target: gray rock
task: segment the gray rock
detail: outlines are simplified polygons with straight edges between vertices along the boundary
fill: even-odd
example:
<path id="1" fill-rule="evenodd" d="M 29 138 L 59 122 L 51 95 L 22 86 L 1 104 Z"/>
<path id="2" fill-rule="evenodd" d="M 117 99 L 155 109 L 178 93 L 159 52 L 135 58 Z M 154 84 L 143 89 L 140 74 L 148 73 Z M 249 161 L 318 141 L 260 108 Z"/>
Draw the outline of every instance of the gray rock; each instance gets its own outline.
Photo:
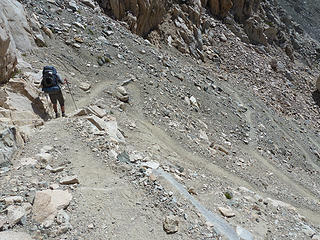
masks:
<path id="1" fill-rule="evenodd" d="M 74 0 L 70 1 L 69 0 L 68 7 L 69 8 L 74 11 L 78 11 L 79 8 L 77 4 Z"/>
<path id="2" fill-rule="evenodd" d="M 95 6 L 94 1 L 90 0 L 81 0 L 82 3 L 89 7 L 93 9 L 95 9 Z"/>
<path id="3" fill-rule="evenodd" d="M 16 206 L 12 205 L 5 210 L 7 211 L 7 215 L 8 221 L 10 226 L 13 226 L 18 223 L 22 221 L 25 221 L 25 219 L 22 219 L 26 217 L 26 213 L 24 209 L 20 206 Z"/>
<path id="4" fill-rule="evenodd" d="M 6 126 L 1 124 L 0 127 L 0 168 L 5 167 L 6 167 L 10 164 L 10 160 L 13 155 L 17 149 L 17 144 L 15 140 L 15 135 L 16 131 L 15 128 L 11 128 L 7 127 Z"/>

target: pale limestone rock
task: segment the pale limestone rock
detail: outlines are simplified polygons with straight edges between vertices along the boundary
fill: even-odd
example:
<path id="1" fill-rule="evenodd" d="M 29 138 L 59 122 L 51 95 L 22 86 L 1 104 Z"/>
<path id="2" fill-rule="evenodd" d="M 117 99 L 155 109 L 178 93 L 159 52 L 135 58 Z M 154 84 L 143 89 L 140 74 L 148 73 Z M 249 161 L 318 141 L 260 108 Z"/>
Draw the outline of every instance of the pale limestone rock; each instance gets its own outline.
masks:
<path id="1" fill-rule="evenodd" d="M 41 223 L 47 220 L 54 220 L 55 217 L 58 211 L 58 210 L 65 209 L 69 204 L 72 199 L 72 195 L 67 191 L 59 190 L 43 190 L 45 191 L 40 191 L 36 192 L 35 198 L 33 206 L 33 214 L 32 219 L 39 223 Z"/>
<path id="2" fill-rule="evenodd" d="M 95 105 L 91 105 L 93 106 L 89 106 L 87 109 L 87 110 L 100 118 L 103 118 L 107 114 L 105 110 Z"/>
<path id="3" fill-rule="evenodd" d="M 7 218 L 10 226 L 13 226 L 21 221 L 26 215 L 25 209 L 20 206 L 11 205 L 6 209 L 7 213 Z"/>
<path id="4" fill-rule="evenodd" d="M 2 232 L 0 232 L 0 239 L 3 240 L 32 240 L 31 236 L 29 234 L 22 232 L 6 231 Z"/>
<path id="5" fill-rule="evenodd" d="M 234 217 L 235 215 L 236 214 L 232 211 L 233 210 L 229 208 L 219 207 L 218 209 L 221 214 L 226 217 Z"/>

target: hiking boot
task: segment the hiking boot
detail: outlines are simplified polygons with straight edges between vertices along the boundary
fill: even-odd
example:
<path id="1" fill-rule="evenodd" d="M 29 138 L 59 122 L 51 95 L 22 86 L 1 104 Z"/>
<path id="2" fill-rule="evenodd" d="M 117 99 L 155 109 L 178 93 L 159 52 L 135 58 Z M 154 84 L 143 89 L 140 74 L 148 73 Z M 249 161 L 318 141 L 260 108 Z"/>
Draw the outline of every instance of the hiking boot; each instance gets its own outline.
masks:
<path id="1" fill-rule="evenodd" d="M 66 115 L 63 111 L 62 116 L 62 117 L 66 117 Z"/>
<path id="2" fill-rule="evenodd" d="M 59 113 L 57 111 L 55 114 L 56 119 L 57 118 L 59 118 Z"/>

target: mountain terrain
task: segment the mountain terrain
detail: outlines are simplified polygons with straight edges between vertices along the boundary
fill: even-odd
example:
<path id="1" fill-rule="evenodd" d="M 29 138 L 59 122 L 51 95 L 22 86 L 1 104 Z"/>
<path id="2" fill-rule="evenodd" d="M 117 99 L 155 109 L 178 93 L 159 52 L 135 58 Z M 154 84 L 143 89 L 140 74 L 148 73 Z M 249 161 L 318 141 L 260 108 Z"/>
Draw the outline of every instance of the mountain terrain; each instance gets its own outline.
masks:
<path id="1" fill-rule="evenodd" d="M 40 0 L 36 2 L 29 0 L 0 2 L 0 119 L 1 123 L 0 192 L 0 240 L 62 239 L 320 239 L 320 172 L 319 92 L 315 86 L 319 75 L 318 55 L 319 44 L 315 30 L 299 18 L 308 10 L 299 11 L 297 2 L 294 15 L 284 2 L 248 0 L 184 1 L 143 1 Z M 47 96 L 37 88 L 41 80 L 42 68 L 47 65 L 54 65 L 62 77 L 68 79 L 69 85 L 63 85 L 67 114 L 67 118 L 55 118 Z M 311 8 L 313 21 L 319 17 L 316 8 Z"/>

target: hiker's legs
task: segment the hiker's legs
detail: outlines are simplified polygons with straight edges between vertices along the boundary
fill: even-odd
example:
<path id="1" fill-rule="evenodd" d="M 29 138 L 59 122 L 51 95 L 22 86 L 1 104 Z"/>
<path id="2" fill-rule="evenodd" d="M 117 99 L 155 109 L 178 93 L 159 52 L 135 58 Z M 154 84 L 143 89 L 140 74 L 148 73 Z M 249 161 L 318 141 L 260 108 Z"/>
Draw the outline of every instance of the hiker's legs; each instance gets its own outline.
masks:
<path id="1" fill-rule="evenodd" d="M 65 111 L 64 100 L 61 90 L 58 94 L 58 97 L 57 98 L 59 102 L 62 114 L 62 116 L 65 116 Z"/>
<path id="2" fill-rule="evenodd" d="M 57 95 L 54 93 L 51 94 L 50 92 L 49 96 L 51 101 L 53 105 L 53 107 L 56 117 L 58 117 L 57 102 Z"/>

